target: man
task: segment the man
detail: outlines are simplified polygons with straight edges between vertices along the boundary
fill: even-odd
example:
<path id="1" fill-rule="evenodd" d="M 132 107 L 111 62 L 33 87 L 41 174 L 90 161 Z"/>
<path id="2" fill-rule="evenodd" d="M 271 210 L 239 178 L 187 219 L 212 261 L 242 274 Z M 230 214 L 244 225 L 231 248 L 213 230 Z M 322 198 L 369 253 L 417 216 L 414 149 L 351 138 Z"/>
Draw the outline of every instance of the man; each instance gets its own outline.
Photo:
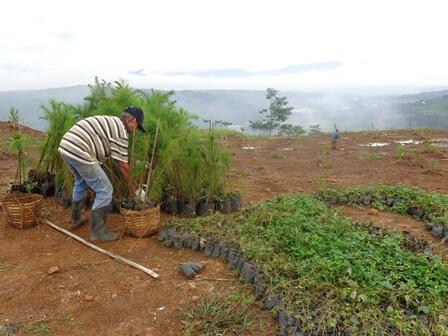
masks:
<path id="1" fill-rule="evenodd" d="M 340 140 L 340 136 L 339 131 L 337 128 L 334 133 L 333 133 L 331 137 L 332 143 L 332 149 L 335 150 L 336 150 L 336 148 L 338 140 Z"/>
<path id="2" fill-rule="evenodd" d="M 76 229 L 83 225 L 87 220 L 81 216 L 81 210 L 86 198 L 87 186 L 95 192 L 95 199 L 92 207 L 91 218 L 91 240 L 111 241 L 116 239 L 118 235 L 108 231 L 106 224 L 107 215 L 110 209 L 112 201 L 113 188 L 106 174 L 100 166 L 105 159 L 110 157 L 118 161 L 118 168 L 123 178 L 130 184 L 130 171 L 128 163 L 128 133 L 132 133 L 138 128 L 144 132 L 143 123 L 144 114 L 142 108 L 131 106 L 125 109 L 124 113 L 120 118 L 109 116 L 94 116 L 79 121 L 63 136 L 59 148 L 59 153 L 68 166 L 74 177 L 74 184 L 72 198 L 72 212 L 71 229 Z M 129 187 L 134 190 L 134 186 Z"/>

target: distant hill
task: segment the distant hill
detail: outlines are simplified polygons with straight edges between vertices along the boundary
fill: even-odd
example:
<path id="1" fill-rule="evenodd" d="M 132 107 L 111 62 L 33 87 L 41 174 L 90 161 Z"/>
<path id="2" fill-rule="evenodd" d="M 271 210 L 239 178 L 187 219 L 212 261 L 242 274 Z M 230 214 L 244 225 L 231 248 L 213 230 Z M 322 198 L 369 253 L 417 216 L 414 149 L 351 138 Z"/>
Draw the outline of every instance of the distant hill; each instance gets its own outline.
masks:
<path id="1" fill-rule="evenodd" d="M 409 127 L 414 128 L 418 127 L 448 129 L 448 91 L 441 91 L 436 94 L 434 93 L 424 93 L 416 95 L 415 99 L 404 98 L 408 101 L 399 105 L 400 113 L 405 117 Z"/>
<path id="2" fill-rule="evenodd" d="M 42 115 L 41 104 L 46 104 L 52 98 L 73 104 L 77 104 L 82 102 L 84 97 L 88 95 L 89 90 L 87 86 L 72 86 L 74 87 L 55 88 L 39 90 L 8 91 L 0 92 L 0 119 L 5 120 L 8 118 L 8 114 L 11 107 L 15 107 L 18 108 L 20 116 L 23 120 L 24 124 L 30 127 L 42 130 L 46 128 L 46 121 L 39 119 Z"/>
<path id="3" fill-rule="evenodd" d="M 316 93 L 281 91 L 280 95 L 286 96 L 290 104 L 294 107 L 293 114 L 288 122 L 308 127 L 314 124 L 321 124 L 323 130 L 332 130 L 335 124 L 342 130 L 359 130 L 415 127 L 448 128 L 448 90 L 444 91 L 425 92 L 413 95 L 379 96 L 343 95 Z M 260 119 L 259 110 L 268 106 L 264 91 L 236 90 L 182 90 L 175 92 L 174 98 L 178 105 L 199 116 L 200 120 L 204 119 L 221 120 L 231 122 L 236 129 L 244 128 L 248 131 L 248 121 Z M 0 119 L 5 121 L 8 117 L 8 112 L 11 107 L 17 107 L 24 122 L 27 126 L 43 130 L 46 126 L 45 121 L 38 118 L 42 115 L 41 104 L 45 104 L 52 98 L 69 103 L 76 104 L 82 103 L 84 97 L 88 95 L 89 90 L 87 86 L 74 86 L 69 87 L 39 90 L 10 91 L 0 92 Z M 201 121 L 197 121 L 199 126 L 205 126 Z"/>

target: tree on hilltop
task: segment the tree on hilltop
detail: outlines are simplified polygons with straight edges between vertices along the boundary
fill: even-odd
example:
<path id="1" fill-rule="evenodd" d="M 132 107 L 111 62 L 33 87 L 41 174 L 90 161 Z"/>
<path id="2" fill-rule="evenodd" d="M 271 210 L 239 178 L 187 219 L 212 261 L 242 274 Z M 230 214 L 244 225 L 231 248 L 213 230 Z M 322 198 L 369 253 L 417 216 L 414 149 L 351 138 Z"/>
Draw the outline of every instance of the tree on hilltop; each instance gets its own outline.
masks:
<path id="1" fill-rule="evenodd" d="M 265 119 L 258 121 L 249 121 L 250 126 L 253 130 L 268 131 L 271 136 L 273 131 L 278 129 L 284 121 L 285 122 L 292 113 L 293 107 L 289 106 L 289 104 L 286 97 L 279 97 L 278 95 L 279 91 L 269 87 L 266 91 L 266 97 L 270 102 L 269 107 L 261 110 L 260 109 L 259 113 L 265 115 Z"/>

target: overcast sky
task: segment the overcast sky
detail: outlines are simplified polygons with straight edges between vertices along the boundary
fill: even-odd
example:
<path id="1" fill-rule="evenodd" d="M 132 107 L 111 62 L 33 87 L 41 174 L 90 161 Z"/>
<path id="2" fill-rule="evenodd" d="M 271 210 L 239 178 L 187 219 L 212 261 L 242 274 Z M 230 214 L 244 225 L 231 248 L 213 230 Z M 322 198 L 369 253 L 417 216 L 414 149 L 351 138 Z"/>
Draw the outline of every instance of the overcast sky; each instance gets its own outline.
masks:
<path id="1" fill-rule="evenodd" d="M 264 89 L 271 86 L 280 89 L 316 90 L 369 87 L 448 87 L 448 36 L 448 1 L 354 0 L 258 1 L 238 0 L 179 0 L 139 1 L 57 0 L 3 1 L 0 23 L 0 90 L 43 88 L 92 83 L 95 76 L 109 80 L 124 79 L 137 87 L 167 89 Z"/>

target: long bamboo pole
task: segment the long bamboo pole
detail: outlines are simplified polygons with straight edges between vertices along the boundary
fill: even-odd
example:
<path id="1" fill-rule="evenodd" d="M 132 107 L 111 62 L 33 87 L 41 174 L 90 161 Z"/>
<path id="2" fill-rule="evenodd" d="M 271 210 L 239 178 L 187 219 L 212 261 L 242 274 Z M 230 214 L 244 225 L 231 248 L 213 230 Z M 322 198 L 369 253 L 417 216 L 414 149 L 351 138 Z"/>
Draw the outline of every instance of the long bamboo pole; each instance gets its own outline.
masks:
<path id="1" fill-rule="evenodd" d="M 53 228 L 65 234 L 87 246 L 95 250 L 112 258 L 130 266 L 139 270 L 147 274 L 155 279 L 159 278 L 159 274 L 155 273 L 154 271 L 132 261 L 125 258 L 103 249 L 93 244 L 74 234 L 60 227 L 45 219 L 43 219 L 43 222 Z"/>
<path id="2" fill-rule="evenodd" d="M 147 180 L 146 189 L 146 197 L 149 197 L 149 189 L 150 185 L 149 185 L 152 172 L 153 160 L 154 160 L 155 152 L 156 145 L 158 136 L 160 119 L 158 119 L 157 123 L 156 130 L 153 147 L 152 150 L 151 158 Z"/>
<path id="3" fill-rule="evenodd" d="M 130 165 L 129 170 L 129 190 L 128 199 L 131 200 L 133 195 L 132 196 L 133 189 L 132 191 L 133 181 L 133 169 L 135 165 L 135 144 L 136 138 L 135 133 L 136 135 L 136 131 L 134 128 L 132 140 L 131 154 L 129 160 L 130 161 L 129 164 Z"/>

